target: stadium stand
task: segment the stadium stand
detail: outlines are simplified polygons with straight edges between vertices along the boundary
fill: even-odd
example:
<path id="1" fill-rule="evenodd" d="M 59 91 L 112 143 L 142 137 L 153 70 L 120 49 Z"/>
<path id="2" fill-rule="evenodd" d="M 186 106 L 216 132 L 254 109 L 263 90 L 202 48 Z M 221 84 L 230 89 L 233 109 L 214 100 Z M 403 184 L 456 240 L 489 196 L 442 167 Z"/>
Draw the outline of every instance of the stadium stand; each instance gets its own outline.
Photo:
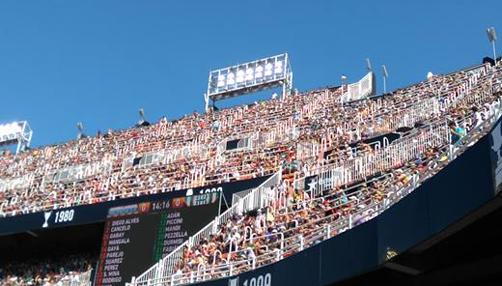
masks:
<path id="1" fill-rule="evenodd" d="M 12 154 L 2 156 L 0 160 L 3 193 L 0 214 L 6 216 L 84 204 L 90 204 L 119 198 L 199 186 L 272 174 L 281 166 L 311 169 L 314 165 L 330 163 L 314 160 L 313 152 L 320 150 L 334 152 L 328 158 L 332 160 L 343 160 L 349 144 L 394 131 L 400 127 L 409 126 L 421 121 L 436 118 L 458 97 L 463 96 L 480 75 L 460 72 L 438 77 L 398 91 L 393 95 L 381 99 L 360 101 L 348 106 L 341 106 L 338 102 L 342 89 L 323 89 L 281 100 L 273 100 L 250 106 L 237 107 L 203 115 L 194 114 L 172 122 L 163 119 L 151 126 L 114 132 L 110 131 L 104 135 L 31 150 L 16 156 Z M 245 148 L 226 150 L 226 143 L 234 139 L 247 142 Z M 483 89 L 483 83 L 475 85 L 477 89 Z M 443 95 L 437 99 L 435 93 Z M 312 145 L 306 148 L 302 144 Z"/>
<path id="2" fill-rule="evenodd" d="M 72 255 L 58 260 L 51 259 L 43 260 L 34 259 L 19 263 L 9 263 L 0 269 L 0 285 L 10 286 L 21 285 L 59 285 L 63 286 L 90 285 L 90 278 L 92 270 L 92 266 L 95 262 L 96 258 L 89 255 Z"/>
<path id="3" fill-rule="evenodd" d="M 386 146 L 372 148 L 367 145 L 360 144 L 353 149 L 349 147 L 350 139 L 345 147 L 335 153 L 340 159 L 317 162 L 317 168 L 313 173 L 319 175 L 328 175 L 323 180 L 327 185 L 311 188 L 305 192 L 295 184 L 296 188 L 277 185 L 261 192 L 275 194 L 264 208 L 261 202 L 251 208 L 252 212 L 241 214 L 237 204 L 227 217 L 209 225 L 206 233 L 181 246 L 134 281 L 135 285 L 160 284 L 176 285 L 229 276 L 280 260 L 372 218 L 413 190 L 425 180 L 435 174 L 466 148 L 474 144 L 488 128 L 500 115 L 500 69 L 486 71 L 489 67 L 485 66 L 476 73 L 459 73 L 452 76 L 456 84 L 447 81 L 443 86 L 453 87 L 457 92 L 435 94 L 435 101 L 427 108 L 419 103 L 420 107 L 404 113 L 399 117 L 407 123 L 395 127 L 413 126 L 408 132 L 399 139 Z M 331 151 L 329 142 L 319 149 Z M 406 110 L 408 104 L 400 102 L 403 106 L 397 110 Z M 254 193 L 244 199 L 254 200 Z M 259 206 L 258 213 L 252 211 Z M 427 102 L 428 96 L 421 99 Z M 399 91 L 394 96 L 399 97 Z M 358 102 L 364 105 L 368 102 Z"/>
<path id="4" fill-rule="evenodd" d="M 208 226 L 134 281 L 135 285 L 167 284 L 174 285 L 219 278 L 250 270 L 275 262 L 347 230 L 376 216 L 430 178 L 482 136 L 492 122 L 499 117 L 502 85 L 502 65 L 492 66 L 486 64 L 445 75 L 436 75 L 427 80 L 383 96 L 347 103 L 340 103 L 345 87 L 321 89 L 277 99 L 200 114 L 195 113 L 174 121 L 168 121 L 164 118 L 149 126 L 116 131 L 110 130 L 102 135 L 29 150 L 16 155 L 7 153 L 0 156 L 0 215 L 5 217 L 145 195 L 272 175 L 267 184 L 247 194 L 241 202 L 234 205 Z M 76 285 L 90 276 L 88 257 L 62 262 L 47 262 L 50 266 L 37 275 L 26 265 L 14 265 L 4 268 L 0 276 L 5 285 L 37 283 L 45 279 L 52 285 Z M 59 270 L 59 265 L 76 265 Z"/>

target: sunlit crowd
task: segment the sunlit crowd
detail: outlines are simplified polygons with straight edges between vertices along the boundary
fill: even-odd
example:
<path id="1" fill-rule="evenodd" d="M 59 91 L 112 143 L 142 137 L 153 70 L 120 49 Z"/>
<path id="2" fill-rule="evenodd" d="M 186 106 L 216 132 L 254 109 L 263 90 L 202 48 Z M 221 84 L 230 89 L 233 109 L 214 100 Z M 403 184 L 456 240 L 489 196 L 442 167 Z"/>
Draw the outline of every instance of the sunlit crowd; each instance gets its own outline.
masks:
<path id="1" fill-rule="evenodd" d="M 154 124 L 121 130 L 112 130 L 60 144 L 32 149 L 16 154 L 5 152 L 0 155 L 0 216 L 11 216 L 51 209 L 96 203 L 125 198 L 266 176 L 281 171 L 283 181 L 272 188 L 277 197 L 267 207 L 248 213 L 237 213 L 213 234 L 194 247 L 186 247 L 173 272 L 180 276 L 196 271 L 216 275 L 216 268 L 242 261 L 237 267 L 242 271 L 280 259 L 301 250 L 297 246 L 308 247 L 338 233 L 350 218 L 350 225 L 359 224 L 372 217 L 380 205 L 401 194 L 402 190 L 430 177 L 447 164 L 452 148 L 460 149 L 479 138 L 485 123 L 501 110 L 502 67 L 485 65 L 476 69 L 435 76 L 384 96 L 342 104 L 340 99 L 346 91 L 344 87 L 325 88 L 202 114 L 194 113 L 172 121 L 162 118 Z M 28 285 L 54 285 L 51 281 L 72 278 L 88 268 L 69 268 L 59 269 L 51 264 L 41 275 L 38 270 L 17 272 L 11 268 L 3 269 L 0 275 L 7 285 L 15 285 L 19 279 L 29 279 Z M 318 175 L 329 168 L 342 174 L 327 185 L 318 178 L 305 187 L 306 178 Z M 391 135 L 395 137 L 394 141 L 371 139 Z M 321 234 L 316 231 L 323 225 L 334 225 Z M 230 149 L 228 142 L 238 142 Z"/>

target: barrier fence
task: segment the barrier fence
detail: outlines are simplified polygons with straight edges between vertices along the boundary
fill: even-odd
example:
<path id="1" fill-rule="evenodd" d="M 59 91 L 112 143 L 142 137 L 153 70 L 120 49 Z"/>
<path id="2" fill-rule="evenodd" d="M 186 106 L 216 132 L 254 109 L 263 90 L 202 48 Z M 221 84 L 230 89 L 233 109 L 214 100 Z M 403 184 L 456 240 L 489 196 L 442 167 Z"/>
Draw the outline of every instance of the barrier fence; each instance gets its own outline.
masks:
<path id="1" fill-rule="evenodd" d="M 411 179 L 400 189 L 396 191 L 387 191 L 386 198 L 380 201 L 375 201 L 361 197 L 356 193 L 351 193 L 351 199 L 357 201 L 356 207 L 364 206 L 361 208 L 357 208 L 348 216 L 334 220 L 329 218 L 325 218 L 309 223 L 318 226 L 314 229 L 310 229 L 306 232 L 302 233 L 300 230 L 298 234 L 285 238 L 284 233 L 275 234 L 281 237 L 280 238 L 275 249 L 259 256 L 254 255 L 241 255 L 245 257 L 240 260 L 223 262 L 218 265 L 214 264 L 208 267 L 200 267 L 195 271 L 188 273 L 179 273 L 150 280 L 145 284 L 139 283 L 131 285 L 178 285 L 221 278 L 252 270 L 257 267 L 281 260 L 284 256 L 288 256 L 352 228 L 377 216 L 409 194 L 420 185 L 422 181 L 428 178 L 431 174 L 426 173 L 421 176 L 417 174 L 411 175 Z M 455 154 L 447 154 L 451 161 L 478 139 L 476 132 L 489 129 L 500 117 L 502 109 L 498 108 L 494 114 L 481 125 L 472 130 L 467 136 L 463 138 L 466 144 L 455 150 Z M 251 251 L 247 248 L 246 249 L 230 251 L 237 257 L 241 253 Z M 347 204 L 346 198 L 337 198 L 337 206 Z M 441 148 L 447 153 L 451 152 L 448 143 Z M 298 226 L 298 223 L 295 227 L 305 227 L 305 225 Z M 439 171 L 435 169 L 435 174 Z M 254 239 L 252 235 L 250 239 Z"/>
<path id="2" fill-rule="evenodd" d="M 413 134 L 409 134 L 395 141 L 391 144 L 382 148 L 376 148 L 370 152 L 359 152 L 356 149 L 354 157 L 345 159 L 340 162 L 322 166 L 312 170 L 305 175 L 307 176 L 318 175 L 318 181 L 314 190 L 312 190 L 312 196 L 322 195 L 324 191 L 359 181 L 378 173 L 398 167 L 411 160 L 417 158 L 424 152 L 426 148 L 434 148 L 448 143 L 449 137 L 449 129 L 447 123 L 443 122 L 423 127 Z M 305 185 L 304 178 L 297 178 L 295 184 L 296 188 L 300 188 Z"/>
<path id="3" fill-rule="evenodd" d="M 197 244 L 203 239 L 209 239 L 210 235 L 216 232 L 220 225 L 224 224 L 236 214 L 241 214 L 251 210 L 267 206 L 272 199 L 275 199 L 275 194 L 271 191 L 272 187 L 277 186 L 281 179 L 282 170 L 269 178 L 258 187 L 254 189 L 242 198 L 238 199 L 236 203 L 219 216 L 213 221 L 199 231 L 150 268 L 136 278 L 133 277 L 132 283 L 146 285 L 150 281 L 175 273 L 176 268 L 180 262 L 185 248 L 189 248 Z"/>
<path id="4" fill-rule="evenodd" d="M 361 138 L 361 134 L 371 134 L 375 129 L 391 131 L 403 126 L 409 126 L 432 117 L 436 114 L 456 106 L 463 102 L 473 102 L 481 100 L 482 96 L 475 97 L 477 93 L 483 93 L 483 87 L 487 84 L 492 91 L 500 91 L 501 87 L 500 79 L 502 72 L 501 67 L 495 68 L 486 64 L 454 74 L 460 79 L 452 85 L 441 85 L 438 94 L 423 98 L 403 107 L 405 111 L 402 116 L 387 116 L 382 112 L 383 100 L 372 100 L 369 109 L 368 118 L 360 118 L 361 122 L 369 121 L 367 125 L 372 127 L 365 130 L 356 126 L 346 123 L 342 128 L 328 127 L 326 133 L 332 137 L 324 139 L 321 145 L 313 144 L 297 152 L 298 158 L 304 159 L 313 156 L 333 146 L 334 139 L 340 132 L 350 134 L 352 139 Z M 197 166 L 195 170 L 183 178 L 169 185 L 164 189 L 176 189 L 187 188 L 207 184 L 207 169 L 213 169 L 222 163 L 220 156 L 211 156 L 211 152 L 215 151 L 206 144 L 209 134 L 207 130 L 196 136 L 192 142 L 187 145 L 176 139 L 166 141 L 172 146 L 169 150 L 158 151 L 162 153 L 158 160 L 166 163 L 189 157 L 198 157 L 208 159 Z M 172 132 L 173 123 L 161 121 L 157 126 L 148 127 L 150 131 L 144 134 L 126 139 L 127 143 L 121 141 L 117 141 L 108 158 L 101 158 L 108 160 L 116 160 L 135 150 L 143 150 L 143 145 L 147 145 L 156 138 L 163 138 Z M 48 158 L 56 158 L 55 163 L 47 164 L 32 172 L 37 173 L 27 186 L 16 186 L 16 191 L 30 190 L 31 193 L 41 193 L 45 192 L 46 176 L 54 166 L 63 170 L 70 160 L 64 156 L 57 156 L 57 147 L 49 147 L 39 152 Z M 294 120 L 289 119 L 278 124 L 267 133 L 259 133 L 255 143 L 264 144 L 271 144 L 295 138 L 309 127 L 305 125 L 296 127 Z M 305 108 L 300 108 L 300 115 L 315 116 L 325 111 L 323 107 L 324 101 L 335 102 L 340 95 L 338 89 L 334 92 L 326 90 L 313 94 L 318 100 L 310 101 Z M 86 145 L 89 139 L 76 142 L 75 146 L 69 149 L 68 153 L 73 156 L 84 153 L 89 148 L 96 150 L 104 147 L 105 141 L 97 137 L 95 144 Z M 220 126 L 232 126 L 234 120 L 239 120 L 243 118 L 245 110 L 241 110 L 228 118 L 224 117 L 219 118 Z M 89 192 L 107 192 L 110 178 L 115 177 L 120 180 L 123 174 L 115 174 L 97 178 L 104 180 L 100 190 L 93 189 Z M 32 209 L 25 207 L 21 212 L 26 213 L 49 209 L 66 204 L 60 201 L 49 207 L 39 207 Z M 22 166 L 29 163 L 30 159 L 24 159 L 8 166 L 9 170 L 18 170 L 23 170 Z M 230 174 L 224 174 L 210 182 L 228 180 Z M 96 199 L 90 196 L 80 202 L 86 202 Z M 8 212 L 8 207 L 4 205 L 3 210 Z M 168 147 L 158 145 L 157 149 Z M 86 188 L 95 188 L 94 185 Z M 11 203 L 16 203 L 15 198 Z"/>

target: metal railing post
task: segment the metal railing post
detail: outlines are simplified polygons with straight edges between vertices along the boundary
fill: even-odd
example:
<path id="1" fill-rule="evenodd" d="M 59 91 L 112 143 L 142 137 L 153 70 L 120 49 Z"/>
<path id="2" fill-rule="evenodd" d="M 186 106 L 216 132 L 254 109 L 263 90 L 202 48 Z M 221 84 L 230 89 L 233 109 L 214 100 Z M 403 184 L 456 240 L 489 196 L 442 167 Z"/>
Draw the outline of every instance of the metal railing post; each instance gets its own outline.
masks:
<path id="1" fill-rule="evenodd" d="M 279 261 L 281 258 L 281 250 L 277 249 L 275 250 L 276 254 L 276 261 Z"/>
<path id="2" fill-rule="evenodd" d="M 158 279 L 161 278 L 162 266 L 162 259 L 160 259 L 157 264 L 156 269 L 154 276 L 154 279 Z"/>
<path id="3" fill-rule="evenodd" d="M 284 246 L 284 232 L 282 232 L 280 233 L 281 237 L 281 241 L 280 246 L 281 253 L 282 253 Z"/>

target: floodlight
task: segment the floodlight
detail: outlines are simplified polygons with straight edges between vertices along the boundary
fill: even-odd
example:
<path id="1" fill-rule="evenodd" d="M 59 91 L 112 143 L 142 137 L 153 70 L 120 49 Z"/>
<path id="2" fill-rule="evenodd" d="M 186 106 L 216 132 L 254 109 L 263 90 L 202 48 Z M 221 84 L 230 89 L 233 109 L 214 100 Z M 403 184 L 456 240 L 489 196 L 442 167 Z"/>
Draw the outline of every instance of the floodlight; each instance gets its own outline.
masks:
<path id="1" fill-rule="evenodd" d="M 284 54 L 278 55 L 249 62 L 215 70 L 210 71 L 209 75 L 207 91 L 204 97 L 206 105 L 206 110 L 209 110 L 209 100 L 215 101 L 237 96 L 243 94 L 274 87 L 282 86 L 283 90 L 283 97 L 292 89 L 292 73 L 288 59 L 288 54 Z"/>
<path id="2" fill-rule="evenodd" d="M 77 140 L 84 138 L 85 136 L 83 132 L 84 127 L 83 126 L 82 122 L 77 122 L 76 126 L 77 128 Z"/>
<path id="3" fill-rule="evenodd" d="M 29 126 L 27 121 L 17 121 L 11 123 L 0 125 L 0 145 L 8 145 L 17 144 L 16 154 L 17 153 L 24 150 L 29 146 L 32 136 L 33 132 Z"/>
<path id="4" fill-rule="evenodd" d="M 382 71 L 383 77 L 388 78 L 388 72 L 385 65 L 382 65 Z"/>
<path id="5" fill-rule="evenodd" d="M 489 27 L 491 28 L 488 28 L 486 32 L 487 32 L 487 35 L 490 42 L 493 42 L 497 40 L 497 38 L 496 31 L 494 27 Z"/>
<path id="6" fill-rule="evenodd" d="M 7 134 L 15 134 L 20 132 L 21 130 L 20 126 L 15 122 L 13 123 L 6 124 L 4 125 L 0 125 L 0 136 L 4 136 Z"/>
<path id="7" fill-rule="evenodd" d="M 369 58 L 366 58 L 366 67 L 368 72 L 373 70 L 372 69 L 371 63 Z"/>
<path id="8" fill-rule="evenodd" d="M 239 70 L 237 73 L 236 82 L 239 83 L 243 82 L 244 80 L 244 70 Z"/>
<path id="9" fill-rule="evenodd" d="M 217 87 L 220 88 L 218 87 L 223 87 L 225 84 L 225 77 L 226 79 L 225 75 L 219 75 L 218 78 Z"/>
<path id="10" fill-rule="evenodd" d="M 265 67 L 265 76 L 271 76 L 273 72 L 272 71 L 273 66 L 272 65 L 271 63 L 267 63 Z"/>
<path id="11" fill-rule="evenodd" d="M 388 72 L 385 65 L 382 65 L 382 69 L 383 83 L 384 95 L 386 92 L 386 80 L 388 77 Z"/>
<path id="12" fill-rule="evenodd" d="M 246 71 L 246 81 L 250 81 L 253 80 L 253 74 L 254 72 L 252 68 L 248 68 Z"/>
<path id="13" fill-rule="evenodd" d="M 278 74 L 282 73 L 283 69 L 282 66 L 282 62 L 278 61 L 280 62 L 276 62 L 274 70 L 274 73 Z"/>
<path id="14" fill-rule="evenodd" d="M 235 82 L 234 77 L 235 77 L 234 73 L 229 73 L 227 76 L 227 84 L 229 85 L 233 85 Z"/>
<path id="15" fill-rule="evenodd" d="M 497 62 L 496 53 L 495 43 L 497 39 L 496 31 L 494 27 L 491 27 L 486 30 L 486 31 L 488 38 L 488 39 L 492 45 L 493 55 L 493 59 L 496 63 Z"/>
<path id="16" fill-rule="evenodd" d="M 255 78 L 262 78 L 263 76 L 263 66 L 260 65 L 256 67 L 255 74 Z"/>
<path id="17" fill-rule="evenodd" d="M 341 81 L 341 85 L 342 91 L 343 93 L 346 85 L 345 81 L 347 80 L 347 76 L 343 75 L 341 75 L 340 79 Z"/>
<path id="18" fill-rule="evenodd" d="M 147 121 L 146 122 L 144 111 L 143 107 L 142 109 L 141 107 L 138 111 L 140 118 L 140 119 L 137 124 L 137 127 L 148 126 L 151 124 Z"/>
<path id="19" fill-rule="evenodd" d="M 369 96 L 370 95 L 374 94 L 374 72 L 368 72 L 362 79 L 357 82 L 351 84 L 347 84 L 343 85 L 343 95 L 340 102 L 345 103 L 353 101 L 360 100 Z M 347 79 L 346 75 L 342 75 L 341 78 L 343 80 Z"/>

